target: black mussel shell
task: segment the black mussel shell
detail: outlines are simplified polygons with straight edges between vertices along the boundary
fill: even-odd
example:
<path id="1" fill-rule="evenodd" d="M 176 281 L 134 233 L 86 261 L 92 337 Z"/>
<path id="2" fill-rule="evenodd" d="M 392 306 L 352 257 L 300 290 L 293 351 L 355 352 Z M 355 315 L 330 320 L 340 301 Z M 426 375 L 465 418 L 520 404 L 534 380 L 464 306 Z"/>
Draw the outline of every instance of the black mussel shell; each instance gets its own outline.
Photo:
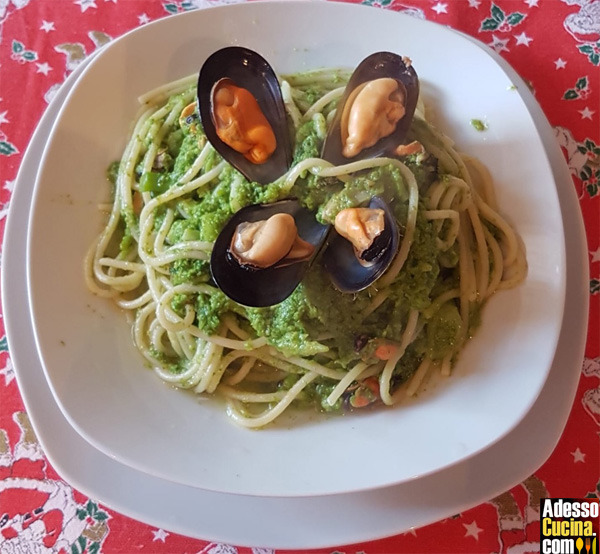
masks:
<path id="1" fill-rule="evenodd" d="M 337 107 L 335 116 L 322 149 L 322 157 L 335 165 L 340 165 L 364 159 L 377 157 L 383 155 L 392 155 L 393 150 L 402 143 L 411 125 L 419 94 L 419 82 L 417 74 L 409 60 L 391 52 L 377 52 L 364 59 L 356 68 L 349 81 Z M 389 135 L 380 139 L 377 143 L 364 149 L 355 156 L 350 158 L 345 157 L 342 152 L 343 148 L 340 127 L 340 122 L 346 101 L 356 87 L 366 82 L 385 77 L 394 78 L 404 86 L 405 92 L 405 115 L 398 122 L 394 131 Z"/>
<path id="2" fill-rule="evenodd" d="M 399 248 L 401 237 L 399 228 L 389 205 L 378 197 L 373 197 L 367 207 L 377 209 L 384 209 L 385 230 L 376 238 L 370 248 L 361 255 L 362 263 L 358 259 L 353 244 L 333 230 L 328 237 L 326 249 L 322 255 L 323 264 L 330 277 L 331 281 L 338 290 L 348 293 L 357 292 L 366 288 L 383 275 L 393 260 Z"/>
<path id="3" fill-rule="evenodd" d="M 199 74 L 197 92 L 201 122 L 208 139 L 217 151 L 249 180 L 264 184 L 272 182 L 284 174 L 290 166 L 292 158 L 292 149 L 286 113 L 277 77 L 274 71 L 266 60 L 256 52 L 244 47 L 227 47 L 213 53 L 204 63 Z M 262 164 L 254 164 L 221 140 L 217 135 L 213 121 L 211 101 L 213 86 L 224 77 L 230 79 L 238 86 L 250 91 L 273 129 L 277 143 L 276 149 L 268 160 Z"/>
<path id="4" fill-rule="evenodd" d="M 280 303 L 293 292 L 302 279 L 324 242 L 330 227 L 319 223 L 311 212 L 294 199 L 267 204 L 248 206 L 235 213 L 220 233 L 215 242 L 211 258 L 211 271 L 213 279 L 217 285 L 229 298 L 242 305 L 254 307 L 265 307 Z M 288 213 L 294 217 L 299 236 L 316 247 L 310 259 L 286 265 L 269 267 L 262 269 L 241 265 L 229 251 L 232 238 L 239 223 L 265 220 L 278 213 Z"/>

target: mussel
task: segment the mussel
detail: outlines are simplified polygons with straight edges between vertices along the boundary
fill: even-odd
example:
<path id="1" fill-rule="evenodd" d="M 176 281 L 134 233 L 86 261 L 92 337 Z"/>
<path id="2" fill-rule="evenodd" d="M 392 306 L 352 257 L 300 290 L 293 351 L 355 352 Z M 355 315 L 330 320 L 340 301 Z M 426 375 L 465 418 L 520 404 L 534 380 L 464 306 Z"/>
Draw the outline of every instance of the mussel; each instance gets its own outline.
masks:
<path id="1" fill-rule="evenodd" d="M 336 110 L 335 116 L 323 146 L 322 157 L 336 166 L 359 160 L 393 154 L 394 149 L 403 142 L 411 124 L 419 95 L 419 82 L 418 77 L 409 59 L 390 52 L 377 52 L 367 57 L 357 66 L 350 79 Z"/>
<path id="2" fill-rule="evenodd" d="M 292 151 L 289 128 L 280 88 L 275 72 L 264 58 L 252 50 L 242 47 L 227 47 L 213 53 L 204 63 L 199 74 L 197 90 L 200 118 L 208 140 L 221 155 L 248 179 L 263 184 L 273 182 L 287 171 L 291 163 Z"/>
<path id="3" fill-rule="evenodd" d="M 354 210 L 365 210 L 365 216 L 352 212 L 350 222 L 338 222 L 343 212 L 339 213 L 336 219 L 336 230 L 332 230 L 327 240 L 327 246 L 322 258 L 324 267 L 336 288 L 342 292 L 357 292 L 366 288 L 379 278 L 387 269 L 396 255 L 401 239 L 400 229 L 389 205 L 379 197 L 373 197 L 367 207 L 351 209 Z M 368 229 L 373 221 L 373 229 Z"/>
<path id="4" fill-rule="evenodd" d="M 240 304 L 255 307 L 271 306 L 282 301 L 290 295 L 300 282 L 325 240 L 330 226 L 319 224 L 313 214 L 293 198 L 269 204 L 247 206 L 234 214 L 215 241 L 211 258 L 211 272 L 214 281 L 227 296 Z M 256 238 L 263 229 L 267 236 L 263 238 L 266 243 L 259 253 L 252 253 L 252 247 L 256 245 Z M 287 240 L 288 230 L 291 225 L 298 237 L 291 237 L 281 252 L 272 252 Z M 293 224 L 286 219 L 280 222 L 274 219 L 287 215 L 293 217 Z M 248 244 L 244 244 L 246 238 L 241 236 L 248 231 Z M 271 251 L 264 253 L 269 247 Z"/>

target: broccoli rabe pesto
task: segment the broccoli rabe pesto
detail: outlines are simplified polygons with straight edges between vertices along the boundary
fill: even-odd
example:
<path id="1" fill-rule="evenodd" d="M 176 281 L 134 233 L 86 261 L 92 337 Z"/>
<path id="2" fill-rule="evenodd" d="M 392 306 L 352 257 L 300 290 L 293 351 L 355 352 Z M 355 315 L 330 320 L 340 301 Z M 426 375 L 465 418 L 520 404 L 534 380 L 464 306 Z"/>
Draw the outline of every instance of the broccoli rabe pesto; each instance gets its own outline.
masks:
<path id="1" fill-rule="evenodd" d="M 437 234 L 433 221 L 426 219 L 420 205 L 412 247 L 400 273 L 390 287 L 387 301 L 365 318 L 365 314 L 378 290 L 376 285 L 355 294 L 343 294 L 335 289 L 322 269 L 318 257 L 297 289 L 280 304 L 266 308 L 251 308 L 238 305 L 218 290 L 210 294 L 178 294 L 173 297 L 170 307 L 182 316 L 188 304 L 194 308 L 197 327 L 208 334 L 218 333 L 227 315 L 238 314 L 239 324 L 253 335 L 266 337 L 270 344 L 289 356 L 316 356 L 327 350 L 322 339 L 335 346 L 339 355 L 332 363 L 340 367 L 347 367 L 348 362 L 373 353 L 376 340 L 400 341 L 411 309 L 419 309 L 429 321 L 427 328 L 408 348 L 395 370 L 396 382 L 403 382 L 412 375 L 425 353 L 433 359 L 441 359 L 452 351 L 462 324 L 458 310 L 451 303 L 438 310 L 432 303 L 432 297 L 456 286 L 458 254 L 454 248 L 441 254 L 436 246 Z M 283 179 L 265 186 L 250 182 L 231 166 L 227 166 L 210 185 L 178 201 L 175 220 L 170 227 L 165 242 L 184 248 L 187 241 L 214 241 L 229 218 L 238 210 L 248 205 L 273 202 L 291 196 L 297 197 L 323 223 L 332 223 L 339 210 L 365 204 L 372 196 L 380 196 L 390 202 L 401 229 L 408 213 L 408 186 L 398 168 L 390 164 L 360 173 L 345 183 L 335 178 L 321 178 L 308 172 L 296 181 L 291 191 L 284 190 Z M 141 190 L 155 196 L 174 186 L 192 165 L 206 141 L 199 120 L 190 125 L 176 126 L 162 140 L 156 165 L 144 174 L 140 165 L 137 169 Z M 299 127 L 296 137 L 293 164 L 319 155 L 323 139 L 323 122 L 315 117 Z M 210 264 L 203 260 L 179 259 L 168 266 L 173 285 L 211 283 Z M 415 176 L 420 189 L 425 190 L 439 176 L 435 157 L 412 155 L 403 160 Z M 322 402 L 335 385 L 318 381 L 303 390 L 302 397 L 307 402 L 315 401 L 328 409 L 336 409 Z M 132 245 L 130 229 L 136 214 L 129 214 L 123 223 L 125 229 L 120 247 L 124 255 Z M 220 162 L 220 156 L 213 150 L 205 167 L 213 167 Z M 297 377 L 291 374 L 282 387 L 292 387 Z M 426 126 L 419 127 L 418 123 L 412 134 L 426 133 Z M 158 231 L 162 221 L 159 213 L 154 224 Z M 179 372 L 182 368 L 173 362 L 171 371 Z M 111 166 L 110 175 L 115 176 L 116 167 Z"/>

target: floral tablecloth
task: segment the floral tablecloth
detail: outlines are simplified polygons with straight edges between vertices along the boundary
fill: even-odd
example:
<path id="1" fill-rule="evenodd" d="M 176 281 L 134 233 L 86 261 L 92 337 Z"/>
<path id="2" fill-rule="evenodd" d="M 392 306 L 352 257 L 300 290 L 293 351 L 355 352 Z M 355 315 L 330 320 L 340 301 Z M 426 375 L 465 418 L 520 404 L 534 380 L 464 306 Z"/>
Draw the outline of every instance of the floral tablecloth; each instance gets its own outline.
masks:
<path id="1" fill-rule="evenodd" d="M 442 521 L 403 534 L 371 542 L 321 550 L 328 553 L 461 552 L 540 552 L 540 497 L 598 497 L 600 486 L 599 434 L 600 428 L 600 384 L 598 300 L 600 295 L 599 195 L 600 161 L 600 0 L 363 0 L 375 9 L 400 11 L 458 29 L 484 42 L 505 58 L 530 85 L 555 132 L 570 169 L 586 225 L 590 270 L 590 316 L 587 346 L 576 397 L 564 432 L 552 456 L 529 478 L 488 502 Z M 228 553 L 272 553 L 273 549 L 211 543 L 178 535 L 128 518 L 65 484 L 44 456 L 32 430 L 17 385 L 3 324 L 0 320 L 0 553 L 70 552 Z M 229 0 L 0 0 L 0 232 L 2 236 L 18 169 L 32 133 L 56 90 L 82 59 L 126 31 L 176 13 L 218 5 Z M 78 518 L 79 524 L 74 526 L 68 517 Z"/>

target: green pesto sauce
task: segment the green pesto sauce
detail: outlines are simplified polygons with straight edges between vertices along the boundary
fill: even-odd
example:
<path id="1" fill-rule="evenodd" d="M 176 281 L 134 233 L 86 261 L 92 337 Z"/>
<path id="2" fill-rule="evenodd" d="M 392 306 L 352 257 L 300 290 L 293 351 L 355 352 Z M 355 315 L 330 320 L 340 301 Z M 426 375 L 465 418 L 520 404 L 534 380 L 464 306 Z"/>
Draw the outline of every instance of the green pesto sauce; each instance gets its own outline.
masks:
<path id="1" fill-rule="evenodd" d="M 441 308 L 432 304 L 432 298 L 457 286 L 458 250 L 438 251 L 434 224 L 423 216 L 420 205 L 413 244 L 408 257 L 396 280 L 391 284 L 389 299 L 365 319 L 363 315 L 377 291 L 377 283 L 357 294 L 344 294 L 334 289 L 317 259 L 302 282 L 290 296 L 278 305 L 265 308 L 249 308 L 236 304 L 218 290 L 215 294 L 177 295 L 172 300 L 172 308 L 182 315 L 188 303 L 195 308 L 198 327 L 209 334 L 217 332 L 225 315 L 232 312 L 241 316 L 241 324 L 258 336 L 265 336 L 270 344 L 289 356 L 319 356 L 327 346 L 337 348 L 338 356 L 327 364 L 346 369 L 350 361 L 372 357 L 376 337 L 400 341 L 411 308 L 422 311 L 426 330 L 411 344 L 395 370 L 396 382 L 403 382 L 413 374 L 425 353 L 436 359 L 442 358 L 453 348 L 462 330 L 458 309 L 450 303 Z M 226 167 L 210 186 L 183 200 L 178 200 L 177 213 L 184 214 L 173 223 L 166 240 L 171 245 L 184 244 L 188 240 L 214 241 L 229 218 L 241 208 L 252 204 L 273 202 L 294 195 L 323 222 L 331 223 L 340 210 L 361 205 L 377 194 L 390 202 L 402 230 L 407 218 L 408 188 L 399 170 L 391 165 L 366 171 L 345 184 L 335 178 L 320 178 L 308 173 L 300 177 L 291 191 L 284 190 L 282 180 L 266 185 L 249 182 L 234 167 Z M 161 147 L 169 156 L 164 166 L 158 169 L 171 187 L 189 168 L 206 141 L 200 122 L 181 128 L 176 124 L 163 140 Z M 316 119 L 302 125 L 295 136 L 294 164 L 310 157 L 318 157 L 321 148 L 324 122 Z M 178 260 L 169 265 L 173 284 L 211 282 L 209 262 L 197 260 Z M 423 159 L 413 155 L 405 161 L 415 175 L 420 189 L 425 190 L 437 177 L 437 161 L 433 156 Z M 301 394 L 302 401 L 321 403 L 326 410 L 332 408 L 322 403 L 336 383 L 318 379 Z M 136 224 L 134 214 L 124 216 L 125 231 L 121 247 L 124 252 L 131 246 L 132 238 L 128 229 Z M 417 138 L 429 132 L 425 124 L 416 119 L 411 133 Z M 212 167 L 221 161 L 220 156 L 214 151 L 207 162 Z M 281 386 L 290 388 L 298 377 L 291 375 Z M 179 372 L 182 366 L 173 360 L 172 371 Z M 158 212 L 155 225 L 157 229 L 164 217 Z M 360 350 L 356 346 L 358 337 L 362 342 Z"/>
<path id="2" fill-rule="evenodd" d="M 352 295 L 340 293 L 333 287 L 318 260 L 292 295 L 278 305 L 266 308 L 249 308 L 236 305 L 221 293 L 212 296 L 202 295 L 195 300 L 199 326 L 206 332 L 215 332 L 224 313 L 231 311 L 242 313 L 256 334 L 267 337 L 271 344 L 287 354 L 306 356 L 316 354 L 324 349 L 315 339 L 324 336 L 339 349 L 342 364 L 358 357 L 354 349 L 355 336 L 362 335 L 400 340 L 410 309 L 423 309 L 429 305 L 431 292 L 439 272 L 434 226 L 419 214 L 413 246 L 403 269 L 391 287 L 391 300 L 364 321 L 362 315 L 377 290 L 368 289 Z M 396 217 L 401 224 L 406 221 L 408 191 L 400 171 L 392 166 L 383 166 L 361 175 L 345 184 L 336 179 L 321 179 L 311 174 L 298 180 L 291 194 L 311 209 L 316 209 L 318 220 L 331 223 L 341 209 L 361 205 L 377 194 L 393 202 Z M 248 182 L 234 169 L 229 167 L 223 171 L 210 191 L 206 191 L 200 201 L 185 200 L 183 210 L 189 218 L 174 222 L 168 239 L 176 244 L 189 227 L 199 231 L 200 240 L 214 240 L 235 210 L 247 205 L 273 201 L 288 196 L 279 183 L 263 186 Z M 173 283 L 208 281 L 210 268 L 204 261 L 176 261 L 170 266 Z M 322 144 L 312 121 L 300 128 L 295 157 L 296 161 L 317 155 Z"/>

